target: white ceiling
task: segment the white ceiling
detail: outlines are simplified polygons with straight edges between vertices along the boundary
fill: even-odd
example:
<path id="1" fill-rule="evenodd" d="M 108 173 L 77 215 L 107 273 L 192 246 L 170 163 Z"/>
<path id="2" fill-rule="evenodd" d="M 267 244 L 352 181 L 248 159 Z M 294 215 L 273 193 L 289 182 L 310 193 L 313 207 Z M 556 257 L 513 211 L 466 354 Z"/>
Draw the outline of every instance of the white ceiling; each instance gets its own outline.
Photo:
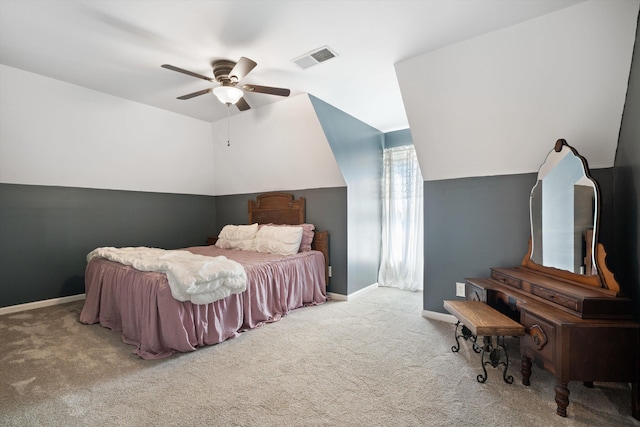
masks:
<path id="1" fill-rule="evenodd" d="M 209 122 L 225 118 L 228 110 L 210 94 L 183 101 L 176 97 L 213 86 L 209 82 L 161 68 L 164 62 L 211 77 L 210 62 L 215 59 L 238 60 L 242 55 L 255 60 L 259 65 L 241 82 L 253 84 L 290 88 L 293 95 L 309 93 L 383 132 L 407 128 L 408 124 L 394 68 L 395 63 L 451 44 L 546 14 L 582 2 L 578 0 L 342 0 L 305 1 L 231 0 L 208 1 L 168 0 L 97 1 L 89 0 L 0 0 L 0 63 Z M 303 71 L 291 59 L 325 45 L 334 50 L 339 56 Z M 283 99 L 273 95 L 247 94 L 245 98 L 253 108 Z M 241 114 L 232 106 L 231 114 Z"/>

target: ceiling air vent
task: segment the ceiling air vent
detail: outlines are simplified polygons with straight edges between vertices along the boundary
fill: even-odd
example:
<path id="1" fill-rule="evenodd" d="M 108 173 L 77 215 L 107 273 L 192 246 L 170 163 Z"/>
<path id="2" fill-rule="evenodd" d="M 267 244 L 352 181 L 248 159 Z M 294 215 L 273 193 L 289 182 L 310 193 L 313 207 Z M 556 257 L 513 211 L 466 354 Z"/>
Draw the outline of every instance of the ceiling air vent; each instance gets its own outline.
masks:
<path id="1" fill-rule="evenodd" d="M 326 61 L 337 56 L 338 55 L 327 46 L 325 46 L 307 53 L 292 60 L 294 63 L 303 69 L 305 69 L 318 64 Z"/>

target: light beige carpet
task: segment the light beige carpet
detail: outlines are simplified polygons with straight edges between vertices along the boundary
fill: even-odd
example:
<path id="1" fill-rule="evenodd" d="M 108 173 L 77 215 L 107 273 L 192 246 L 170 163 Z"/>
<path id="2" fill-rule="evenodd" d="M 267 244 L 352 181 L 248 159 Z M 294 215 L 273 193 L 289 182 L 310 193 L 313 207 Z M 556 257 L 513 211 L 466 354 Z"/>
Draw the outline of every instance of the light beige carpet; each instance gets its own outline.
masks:
<path id="1" fill-rule="evenodd" d="M 568 419 L 555 416 L 554 377 L 534 366 L 531 387 L 521 385 L 517 340 L 509 339 L 514 384 L 504 384 L 500 371 L 489 368 L 486 384 L 477 383 L 476 376 L 481 371 L 478 357 L 465 342 L 459 354 L 452 353 L 453 325 L 422 318 L 422 294 L 381 287 L 348 302 L 332 302 L 295 311 L 278 322 L 244 333 L 228 342 L 158 361 L 144 361 L 131 353 L 132 347 L 121 342 L 120 334 L 96 325 L 86 326 L 77 322 L 82 302 L 0 316 L 0 426 L 193 426 L 197 425 L 236 426 L 581 426 L 627 425 L 640 426 L 630 415 L 630 389 L 628 384 L 597 384 L 588 390 L 579 383 L 572 383 Z"/>

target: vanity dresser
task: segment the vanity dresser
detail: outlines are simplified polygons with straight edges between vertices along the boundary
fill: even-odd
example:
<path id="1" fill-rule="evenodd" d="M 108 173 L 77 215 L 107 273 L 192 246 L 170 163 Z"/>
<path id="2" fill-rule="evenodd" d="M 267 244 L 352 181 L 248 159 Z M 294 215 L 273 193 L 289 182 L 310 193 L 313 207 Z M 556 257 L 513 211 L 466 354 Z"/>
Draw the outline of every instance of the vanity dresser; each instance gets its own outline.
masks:
<path id="1" fill-rule="evenodd" d="M 566 417 L 570 394 L 569 382 L 580 381 L 587 387 L 593 387 L 594 381 L 631 383 L 631 409 L 633 417 L 640 420 L 640 323 L 634 321 L 633 303 L 621 293 L 620 287 L 605 262 L 606 255 L 603 245 L 597 241 L 600 210 L 600 194 L 596 182 L 591 178 L 586 161 L 563 139 L 557 141 L 538 173 L 537 181 L 531 192 L 530 202 L 531 235 L 529 249 L 520 266 L 509 268 L 490 268 L 490 277 L 466 279 L 466 299 L 482 301 L 523 325 L 526 333 L 520 339 L 522 383 L 528 386 L 532 380 L 532 368 L 533 364 L 550 372 L 556 378 L 555 395 L 558 415 Z"/>

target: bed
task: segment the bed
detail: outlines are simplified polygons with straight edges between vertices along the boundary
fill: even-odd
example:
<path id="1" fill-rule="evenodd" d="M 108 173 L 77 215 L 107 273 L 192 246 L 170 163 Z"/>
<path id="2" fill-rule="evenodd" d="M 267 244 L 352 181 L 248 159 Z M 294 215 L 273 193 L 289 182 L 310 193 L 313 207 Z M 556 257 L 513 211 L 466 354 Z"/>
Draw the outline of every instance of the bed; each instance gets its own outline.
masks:
<path id="1" fill-rule="evenodd" d="M 132 266 L 98 256 L 88 259 L 85 275 L 86 298 L 80 317 L 81 322 L 87 324 L 99 323 L 103 326 L 122 333 L 122 341 L 135 346 L 134 353 L 145 359 L 157 359 L 167 357 L 177 352 L 188 352 L 204 346 L 216 344 L 236 336 L 240 333 L 278 320 L 297 308 L 325 303 L 326 299 L 326 286 L 328 278 L 328 232 L 313 230 L 313 226 L 305 223 L 305 198 L 294 199 L 290 193 L 265 193 L 248 202 L 248 225 L 258 224 L 262 231 L 271 230 L 284 225 L 304 226 L 305 232 L 312 230 L 310 246 L 305 251 L 300 245 L 300 252 L 288 255 L 252 250 L 229 249 L 215 238 L 209 240 L 207 246 L 188 247 L 183 250 L 195 256 L 216 257 L 222 256 L 241 265 L 246 275 L 246 289 L 208 303 L 176 300 L 166 273 L 155 271 L 141 271 Z"/>

